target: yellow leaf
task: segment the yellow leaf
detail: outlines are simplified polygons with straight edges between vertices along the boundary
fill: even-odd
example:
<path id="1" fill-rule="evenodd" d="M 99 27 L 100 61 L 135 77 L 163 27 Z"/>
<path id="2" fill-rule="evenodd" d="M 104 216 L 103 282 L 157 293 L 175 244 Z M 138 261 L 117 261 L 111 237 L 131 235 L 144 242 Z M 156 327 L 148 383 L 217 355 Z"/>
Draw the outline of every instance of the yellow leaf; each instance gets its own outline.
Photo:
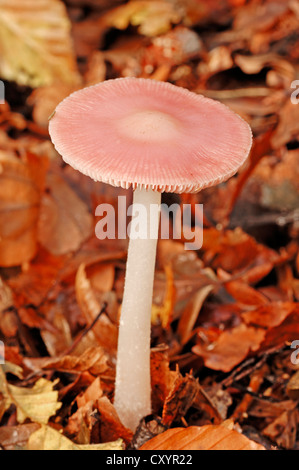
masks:
<path id="1" fill-rule="evenodd" d="M 58 381 L 51 382 L 43 378 L 39 379 L 31 389 L 27 388 L 14 386 L 7 383 L 5 375 L 1 366 L 0 371 L 0 394 L 2 394 L 2 398 L 0 404 L 0 417 L 8 409 L 11 404 L 16 405 L 17 415 L 17 422 L 22 423 L 28 418 L 35 423 L 46 424 L 51 416 L 55 415 L 56 411 L 61 407 L 61 403 L 58 402 L 58 392 L 53 389 L 57 382 Z"/>
<path id="2" fill-rule="evenodd" d="M 79 445 L 74 443 L 62 434 L 56 430 L 48 426 L 43 425 L 40 429 L 31 434 L 27 444 L 27 449 L 30 450 L 123 450 L 124 448 L 122 438 L 112 442 L 101 444 Z"/>
<path id="3" fill-rule="evenodd" d="M 12 374 L 21 379 L 23 379 L 23 371 L 22 367 L 19 366 L 10 362 L 6 361 L 2 366 L 3 370 L 5 373 L 5 374 L 9 373 Z"/>
<path id="4" fill-rule="evenodd" d="M 131 24 L 134 26 L 139 26 L 139 33 L 148 36 L 154 36 L 165 33 L 170 29 L 172 24 L 177 24 L 181 20 L 182 12 L 178 11 L 177 7 L 178 6 L 164 0 L 157 0 L 153 1 L 143 0 L 134 0 L 136 1 L 131 1 L 125 5 L 118 7 L 107 13 L 104 17 L 104 21 L 108 26 L 112 26 L 118 29 L 126 29 Z"/>
<path id="5" fill-rule="evenodd" d="M 59 0 L 0 0 L 0 74 L 2 78 L 14 81 L 22 85 L 27 85 L 34 87 L 51 84 L 55 81 L 61 81 L 65 83 L 79 83 L 79 77 L 74 57 L 70 34 L 71 27 L 64 4 Z"/>

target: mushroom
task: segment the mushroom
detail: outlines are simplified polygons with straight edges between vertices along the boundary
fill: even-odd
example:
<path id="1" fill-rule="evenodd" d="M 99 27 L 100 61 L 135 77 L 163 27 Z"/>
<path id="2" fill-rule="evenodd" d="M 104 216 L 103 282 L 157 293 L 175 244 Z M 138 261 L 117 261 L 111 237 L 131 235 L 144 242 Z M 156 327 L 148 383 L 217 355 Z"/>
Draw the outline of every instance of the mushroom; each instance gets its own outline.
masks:
<path id="1" fill-rule="evenodd" d="M 206 187 L 217 184 L 234 175 L 247 158 L 252 142 L 252 135 L 249 125 L 225 105 L 169 83 L 139 78 L 120 78 L 109 80 L 73 93 L 59 104 L 49 124 L 50 135 L 56 149 L 67 163 L 92 179 L 120 187 L 133 189 L 133 214 L 137 204 L 143 205 L 149 215 L 150 207 L 160 207 L 162 192 L 197 192 Z M 159 211 L 153 211 L 155 217 L 147 218 L 151 223 L 151 236 L 144 239 L 130 237 L 129 242 L 124 292 L 119 327 L 114 405 L 124 425 L 135 431 L 140 419 L 151 413 L 150 356 L 150 336 L 152 296 L 159 223 Z"/>

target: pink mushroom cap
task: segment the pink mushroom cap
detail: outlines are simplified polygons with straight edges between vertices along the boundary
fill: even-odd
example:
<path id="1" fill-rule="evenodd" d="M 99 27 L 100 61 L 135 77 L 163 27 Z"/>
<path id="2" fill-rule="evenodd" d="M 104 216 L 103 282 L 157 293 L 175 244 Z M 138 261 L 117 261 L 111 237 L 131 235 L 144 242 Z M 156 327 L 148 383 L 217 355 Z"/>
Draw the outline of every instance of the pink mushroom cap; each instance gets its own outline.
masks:
<path id="1" fill-rule="evenodd" d="M 106 81 L 78 91 L 72 94 L 58 105 L 49 125 L 50 134 L 56 149 L 62 156 L 65 162 L 95 180 L 126 188 L 150 188 L 154 190 L 180 193 L 197 191 L 224 181 L 236 173 L 248 156 L 252 142 L 252 135 L 249 125 L 241 118 L 223 104 L 172 84 L 149 79 L 135 78 L 120 78 Z"/>

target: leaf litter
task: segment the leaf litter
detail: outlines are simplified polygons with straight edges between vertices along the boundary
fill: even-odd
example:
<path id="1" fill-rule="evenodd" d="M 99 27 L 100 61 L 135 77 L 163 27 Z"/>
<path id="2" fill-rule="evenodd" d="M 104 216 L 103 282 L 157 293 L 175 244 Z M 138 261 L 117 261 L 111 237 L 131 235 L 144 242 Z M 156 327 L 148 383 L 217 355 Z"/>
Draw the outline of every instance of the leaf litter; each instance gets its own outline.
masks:
<path id="1" fill-rule="evenodd" d="M 298 449 L 298 359 L 292 342 L 299 340 L 299 270 L 298 237 L 299 107 L 291 103 L 292 82 L 298 78 L 299 14 L 297 2 L 270 0 L 212 0 L 102 1 L 89 0 L 8 2 L 0 0 L 0 78 L 6 82 L 6 101 L 0 108 L 0 340 L 4 342 L 6 363 L 0 367 L 0 446 L 5 449 L 82 449 L 86 450 L 163 449 Z M 143 419 L 134 435 L 121 424 L 113 405 L 117 332 L 123 290 L 127 242 L 122 240 L 98 241 L 94 234 L 96 204 L 109 201 L 116 207 L 121 190 L 95 183 L 64 165 L 48 141 L 47 122 L 57 103 L 73 91 L 109 78 L 134 76 L 168 81 L 223 102 L 241 115 L 252 127 L 255 142 L 247 164 L 229 182 L 191 196 L 163 196 L 165 203 L 204 203 L 203 247 L 195 252 L 187 252 L 178 240 L 159 240 L 152 315 L 152 415 Z M 11 56 L 11 48 L 20 50 L 18 57 Z"/>

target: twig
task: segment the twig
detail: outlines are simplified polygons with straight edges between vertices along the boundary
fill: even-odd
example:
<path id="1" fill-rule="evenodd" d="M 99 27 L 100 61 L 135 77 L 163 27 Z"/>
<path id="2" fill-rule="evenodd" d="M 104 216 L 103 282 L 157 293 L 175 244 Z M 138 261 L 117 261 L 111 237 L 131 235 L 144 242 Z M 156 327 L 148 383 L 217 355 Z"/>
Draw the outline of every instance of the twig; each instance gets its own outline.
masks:
<path id="1" fill-rule="evenodd" d="M 77 346 L 86 334 L 92 329 L 99 319 L 101 315 L 105 312 L 108 304 L 106 303 L 108 302 L 104 302 L 102 307 L 100 311 L 96 317 L 94 319 L 91 324 L 86 327 L 77 337 L 74 341 L 70 348 L 65 351 L 64 354 L 65 355 L 69 355 Z"/>

